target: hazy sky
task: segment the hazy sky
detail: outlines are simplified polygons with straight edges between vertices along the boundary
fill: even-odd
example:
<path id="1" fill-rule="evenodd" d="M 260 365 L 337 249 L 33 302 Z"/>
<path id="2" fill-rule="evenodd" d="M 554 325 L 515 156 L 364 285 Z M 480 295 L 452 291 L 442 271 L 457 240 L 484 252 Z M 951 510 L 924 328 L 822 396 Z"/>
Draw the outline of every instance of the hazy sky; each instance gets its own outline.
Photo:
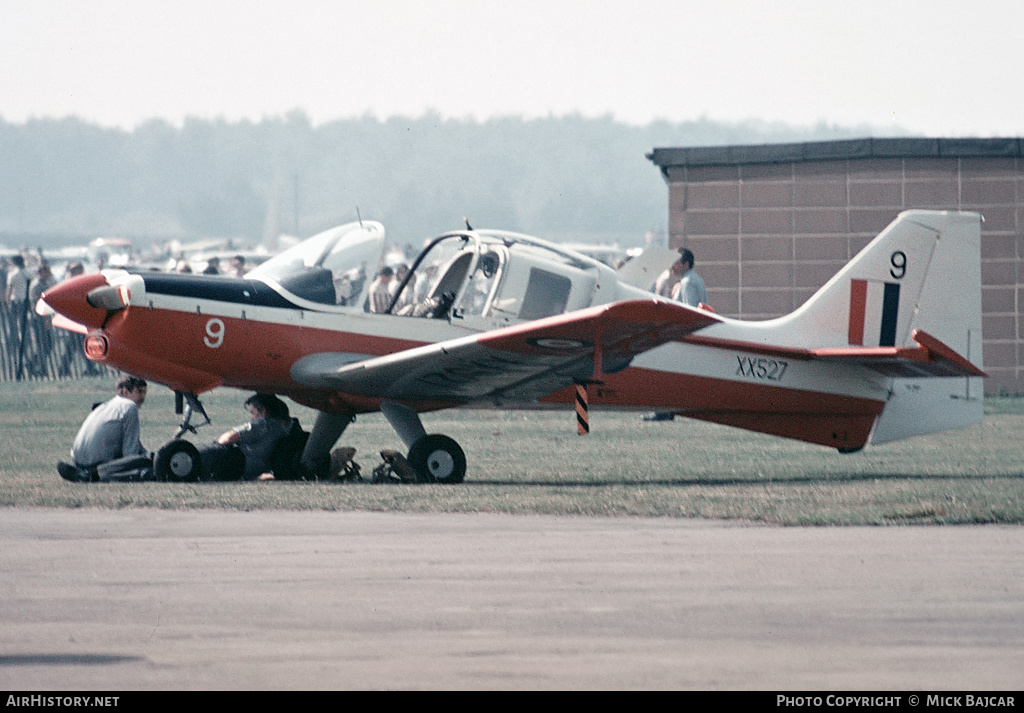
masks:
<path id="1" fill-rule="evenodd" d="M 799 124 L 898 126 L 930 136 L 1024 136 L 1024 2 L 1009 0 L 551 0 L 0 0 L 0 117 L 9 122 L 73 115 L 104 125 L 129 128 L 156 116 L 178 123 L 186 116 L 260 119 L 302 109 L 315 123 L 366 114 L 419 116 L 431 109 L 449 117 L 611 115 L 624 122 L 758 119 Z"/>

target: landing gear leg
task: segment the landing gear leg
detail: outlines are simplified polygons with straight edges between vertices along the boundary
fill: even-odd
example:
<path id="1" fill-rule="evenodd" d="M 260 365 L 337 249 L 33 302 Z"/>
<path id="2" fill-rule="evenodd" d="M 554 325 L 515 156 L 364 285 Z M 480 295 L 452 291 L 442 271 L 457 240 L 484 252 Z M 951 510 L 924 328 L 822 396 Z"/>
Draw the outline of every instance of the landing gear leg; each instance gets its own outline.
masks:
<path id="1" fill-rule="evenodd" d="M 330 461 L 330 450 L 338 440 L 349 424 L 355 420 L 355 413 L 335 413 L 319 412 L 301 457 L 301 464 L 308 473 L 321 477 L 326 474 Z"/>
<path id="2" fill-rule="evenodd" d="M 423 426 L 418 413 L 409 407 L 393 402 L 384 402 L 381 406 L 381 411 L 399 436 L 410 450 L 407 457 L 410 465 L 416 470 L 421 482 L 438 483 L 458 483 L 464 480 L 466 468 L 465 454 L 457 442 L 447 436 L 439 434 L 427 434 Z"/>
<path id="3" fill-rule="evenodd" d="M 182 399 L 185 403 L 184 408 L 184 418 L 172 440 L 177 440 L 186 432 L 196 433 L 198 427 L 190 425 L 191 419 L 196 412 L 206 420 L 198 426 L 209 425 L 211 421 L 204 408 L 196 395 L 192 393 L 186 393 L 175 391 L 176 413 L 182 413 Z"/>

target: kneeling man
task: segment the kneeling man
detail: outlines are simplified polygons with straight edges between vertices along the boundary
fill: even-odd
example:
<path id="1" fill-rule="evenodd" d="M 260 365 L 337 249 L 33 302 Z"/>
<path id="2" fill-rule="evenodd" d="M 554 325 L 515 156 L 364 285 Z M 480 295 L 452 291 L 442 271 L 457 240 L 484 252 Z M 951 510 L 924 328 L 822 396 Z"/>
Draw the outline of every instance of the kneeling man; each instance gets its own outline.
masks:
<path id="1" fill-rule="evenodd" d="M 152 480 L 152 455 L 141 445 L 139 411 L 146 398 L 147 382 L 141 378 L 126 376 L 118 380 L 115 389 L 116 395 L 110 400 L 95 407 L 83 423 L 75 439 L 71 452 L 73 464 L 58 462 L 58 471 L 64 479 L 74 482 L 85 482 L 105 480 Z"/>

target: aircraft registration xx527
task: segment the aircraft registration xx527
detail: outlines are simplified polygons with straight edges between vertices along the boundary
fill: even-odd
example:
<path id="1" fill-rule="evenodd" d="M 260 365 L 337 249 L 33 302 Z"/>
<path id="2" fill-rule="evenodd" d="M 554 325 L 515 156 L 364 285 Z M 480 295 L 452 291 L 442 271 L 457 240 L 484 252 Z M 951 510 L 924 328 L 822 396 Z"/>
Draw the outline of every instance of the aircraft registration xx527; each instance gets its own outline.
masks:
<path id="1" fill-rule="evenodd" d="M 313 236 L 240 278 L 110 270 L 69 280 L 46 291 L 42 300 L 58 314 L 54 324 L 84 332 L 87 357 L 169 387 L 187 398 L 185 423 L 203 408 L 197 396 L 219 386 L 284 395 L 319 412 L 302 457 L 313 474 L 356 414 L 381 411 L 410 450 L 408 459 L 424 482 L 461 482 L 466 472 L 466 455 L 450 436 L 426 433 L 419 414 L 455 406 L 506 408 L 576 407 L 582 420 L 586 407 L 663 411 L 835 448 L 842 451 L 981 422 L 983 405 L 981 333 L 980 214 L 915 210 L 904 212 L 802 306 L 787 316 L 765 321 L 742 321 L 654 296 L 648 289 L 675 254 L 651 251 L 616 272 L 602 263 L 535 238 L 502 231 L 468 229 L 442 235 L 426 245 L 384 310 L 371 312 L 371 280 L 383 257 L 385 234 L 380 223 L 358 221 Z"/>

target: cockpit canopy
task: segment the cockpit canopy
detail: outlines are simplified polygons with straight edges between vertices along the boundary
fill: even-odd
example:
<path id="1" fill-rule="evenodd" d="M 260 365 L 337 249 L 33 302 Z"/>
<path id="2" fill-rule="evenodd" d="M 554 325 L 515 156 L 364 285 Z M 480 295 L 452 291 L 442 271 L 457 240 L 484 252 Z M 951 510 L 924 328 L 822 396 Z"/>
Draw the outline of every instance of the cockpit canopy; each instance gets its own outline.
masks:
<path id="1" fill-rule="evenodd" d="M 614 285 L 614 273 L 599 262 L 530 237 L 501 231 L 463 231 L 446 234 L 434 239 L 410 265 L 393 263 L 384 257 L 384 228 L 378 223 L 363 221 L 328 230 L 295 246 L 250 272 L 247 277 L 264 281 L 288 295 L 317 304 L 407 317 L 485 320 L 493 325 L 532 320 L 578 309 L 615 298 L 612 294 L 597 300 L 601 285 Z"/>
<path id="2" fill-rule="evenodd" d="M 278 287 L 286 293 L 314 303 L 336 305 L 358 305 L 368 285 L 367 275 L 380 263 L 384 245 L 385 231 L 381 224 L 369 220 L 344 225 L 325 231 L 294 246 L 249 272 L 247 278 L 258 279 Z"/>

